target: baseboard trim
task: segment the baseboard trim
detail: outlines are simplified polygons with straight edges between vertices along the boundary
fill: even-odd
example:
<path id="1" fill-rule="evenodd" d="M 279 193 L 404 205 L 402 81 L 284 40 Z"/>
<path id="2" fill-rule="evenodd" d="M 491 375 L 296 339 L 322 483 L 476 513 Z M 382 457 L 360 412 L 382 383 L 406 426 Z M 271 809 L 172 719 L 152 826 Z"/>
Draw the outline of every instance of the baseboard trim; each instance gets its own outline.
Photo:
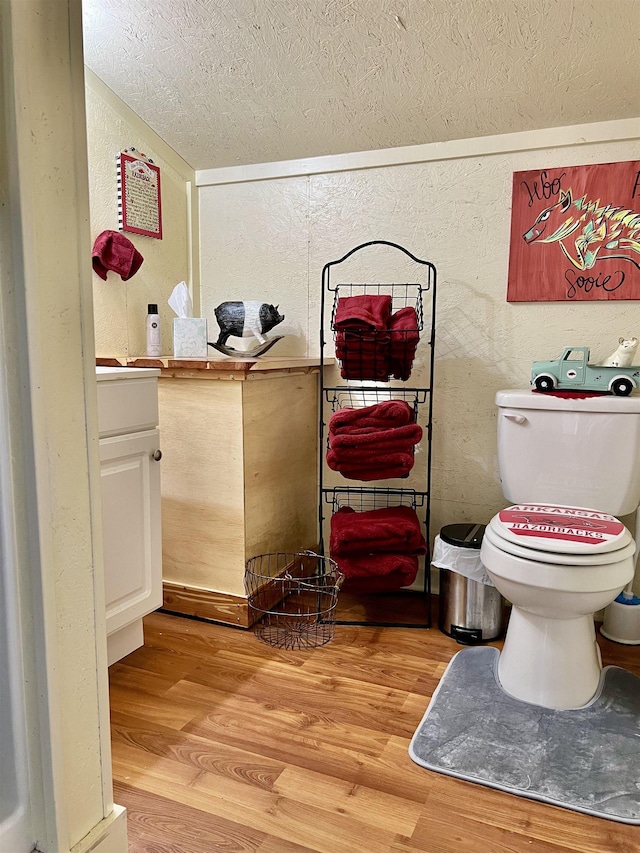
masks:
<path id="1" fill-rule="evenodd" d="M 248 602 L 246 597 L 239 596 L 198 588 L 163 582 L 163 609 L 176 613 L 180 613 L 190 616 L 227 624 L 246 629 L 250 627 Z"/>
<path id="2" fill-rule="evenodd" d="M 126 809 L 114 804 L 111 814 L 104 819 L 95 827 L 79 842 L 71 849 L 71 853 L 127 853 L 128 846 L 127 837 L 127 817 Z"/>

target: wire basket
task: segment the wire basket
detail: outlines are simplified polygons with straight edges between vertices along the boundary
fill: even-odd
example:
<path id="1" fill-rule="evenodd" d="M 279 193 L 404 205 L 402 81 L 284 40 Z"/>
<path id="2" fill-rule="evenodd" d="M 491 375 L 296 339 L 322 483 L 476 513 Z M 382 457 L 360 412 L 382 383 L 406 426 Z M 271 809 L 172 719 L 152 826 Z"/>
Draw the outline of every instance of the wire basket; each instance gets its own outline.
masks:
<path id="1" fill-rule="evenodd" d="M 334 561 L 310 551 L 295 553 L 280 552 L 262 555 L 252 558 L 247 562 L 245 572 L 245 586 L 248 597 L 249 612 L 255 635 L 266 644 L 279 648 L 293 650 L 319 647 L 330 641 L 335 633 L 335 610 L 343 577 Z"/>
<path id="2" fill-rule="evenodd" d="M 343 408 L 359 409 L 394 400 L 404 401 L 414 410 L 414 421 L 417 421 L 418 407 L 426 401 L 428 391 L 424 388 L 414 388 L 365 385 L 355 386 L 351 384 L 324 388 L 325 399 L 331 406 L 332 414 Z"/>
<path id="3" fill-rule="evenodd" d="M 416 313 L 416 331 L 422 331 L 424 324 L 424 314 L 422 293 L 426 288 L 418 283 L 395 283 L 391 284 L 371 283 L 341 283 L 335 286 L 335 293 L 331 315 L 331 329 L 335 331 L 335 318 L 339 300 L 346 297 L 361 296 L 386 296 L 390 298 L 390 310 L 393 314 L 404 308 L 413 307 Z"/>
<path id="4" fill-rule="evenodd" d="M 331 316 L 331 328 L 334 334 L 336 357 L 339 363 L 342 378 L 352 380 L 387 381 L 392 377 L 405 381 L 410 377 L 417 347 L 424 324 L 422 295 L 423 287 L 419 284 L 340 284 L 336 286 Z M 379 325 L 370 326 L 368 322 L 363 323 L 360 314 L 361 306 L 352 317 L 351 310 L 346 309 L 347 305 L 353 305 L 354 300 L 381 300 L 379 310 L 371 316 Z M 340 324 L 336 322 L 341 304 L 347 315 Z M 400 322 L 396 329 L 394 322 L 397 317 Z"/>
<path id="5" fill-rule="evenodd" d="M 331 511 L 336 512 L 343 507 L 348 506 L 356 511 L 361 512 L 393 506 L 409 506 L 416 510 L 425 505 L 427 493 L 412 489 L 392 488 L 376 488 L 349 486 L 339 486 L 322 490 L 325 502 L 331 506 Z"/>

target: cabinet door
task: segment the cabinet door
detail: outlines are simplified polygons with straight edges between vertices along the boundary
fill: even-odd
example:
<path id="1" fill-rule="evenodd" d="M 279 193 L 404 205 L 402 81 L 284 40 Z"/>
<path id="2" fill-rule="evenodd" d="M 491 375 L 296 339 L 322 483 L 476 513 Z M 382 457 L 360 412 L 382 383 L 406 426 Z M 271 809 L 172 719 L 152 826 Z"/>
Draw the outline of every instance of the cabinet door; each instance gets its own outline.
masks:
<path id="1" fill-rule="evenodd" d="M 159 431 L 153 430 L 100 440 L 100 457 L 107 621 L 108 635 L 161 606 L 162 597 L 160 487 L 160 463 L 154 459 L 154 454 L 159 448 Z"/>

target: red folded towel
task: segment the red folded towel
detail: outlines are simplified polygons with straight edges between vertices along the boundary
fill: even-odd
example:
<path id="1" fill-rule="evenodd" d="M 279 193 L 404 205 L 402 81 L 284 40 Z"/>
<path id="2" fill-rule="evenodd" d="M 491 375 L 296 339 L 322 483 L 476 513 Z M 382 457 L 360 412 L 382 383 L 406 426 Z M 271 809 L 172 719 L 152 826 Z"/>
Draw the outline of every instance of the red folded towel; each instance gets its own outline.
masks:
<path id="1" fill-rule="evenodd" d="M 370 435 L 378 435 L 384 432 L 385 434 L 390 433 L 394 430 L 398 430 L 403 427 L 359 427 L 353 426 L 342 429 L 340 432 L 336 433 L 329 431 L 329 439 L 335 439 L 339 437 L 357 436 Z M 400 443 L 405 444 L 414 442 L 402 440 Z"/>
<path id="2" fill-rule="evenodd" d="M 399 462 L 401 457 L 414 455 L 414 445 L 410 443 L 404 443 L 392 444 L 386 445 L 368 445 L 362 448 L 358 447 L 354 448 L 344 447 L 335 448 L 329 447 L 327 457 L 331 454 L 331 458 L 339 462 L 360 467 L 379 467 L 383 464 L 385 465 L 394 457 L 399 457 L 394 461 Z"/>
<path id="3" fill-rule="evenodd" d="M 396 361 L 391 361 L 390 364 L 389 374 L 395 379 L 406 381 L 410 379 L 413 365 L 413 359 L 411 363 Z"/>
<path id="4" fill-rule="evenodd" d="M 385 589 L 396 589 L 402 586 L 410 586 L 414 581 L 418 572 L 418 558 L 411 554 L 359 554 L 352 557 L 342 557 L 337 561 L 338 567 L 345 577 L 342 589 L 348 591 L 350 587 L 371 582 L 372 586 L 381 586 Z M 351 592 L 356 592 L 352 587 Z"/>
<path id="5" fill-rule="evenodd" d="M 414 456 L 414 444 L 409 442 L 395 444 L 391 443 L 378 446 L 374 444 L 363 447 L 342 447 L 336 448 L 328 447 L 327 459 L 331 453 L 331 458 L 339 462 L 357 466 L 378 467 L 382 464 L 385 464 L 394 457 Z"/>
<path id="6" fill-rule="evenodd" d="M 360 428 L 387 428 L 403 426 L 414 421 L 414 411 L 404 400 L 389 400 L 369 406 L 358 408 L 346 408 L 336 411 L 329 420 L 329 433 L 334 435 Z"/>
<path id="7" fill-rule="evenodd" d="M 382 362 L 375 361 L 368 363 L 363 363 L 361 360 L 355 363 L 341 361 L 340 375 L 344 379 L 362 381 L 386 381 L 390 375 L 389 363 L 386 359 Z"/>
<path id="8" fill-rule="evenodd" d="M 406 380 L 410 378 L 417 345 L 419 341 L 418 319 L 415 309 L 411 307 L 405 307 L 393 314 L 389 322 L 389 326 L 391 338 L 389 360 L 390 373 L 397 379 Z"/>
<path id="9" fill-rule="evenodd" d="M 390 334 L 386 326 L 385 327 L 376 329 L 369 328 L 357 329 L 347 329 L 337 330 L 335 334 L 336 345 L 355 350 L 368 347 L 375 348 L 383 344 L 389 344 L 391 339 Z"/>
<path id="10" fill-rule="evenodd" d="M 377 594 L 393 592 L 412 584 L 415 579 L 401 572 L 394 572 L 387 575 L 379 577 L 361 578 L 357 578 L 346 580 L 342 585 L 341 592 L 357 595 Z"/>
<path id="11" fill-rule="evenodd" d="M 384 365 L 388 368 L 389 359 L 388 358 L 388 348 L 376 347 L 369 350 L 362 348 L 354 348 L 350 350 L 340 348 L 336 349 L 336 357 L 346 364 L 355 367 L 359 364 L 369 365 L 373 365 L 377 364 Z"/>
<path id="12" fill-rule="evenodd" d="M 420 522 L 414 509 L 406 506 L 396 506 L 358 512 L 347 506 L 339 509 L 331 518 L 330 550 L 331 554 L 341 556 L 381 551 L 398 553 L 421 554 L 426 553 L 426 542 L 422 533 Z"/>
<path id="13" fill-rule="evenodd" d="M 347 345 L 338 343 L 335 353 L 337 357 L 344 361 L 348 360 L 355 364 L 359 361 L 366 362 L 370 362 L 377 361 L 387 363 L 389 352 L 388 342 L 382 342 L 379 344 L 370 342 L 356 343 L 351 342 Z"/>
<path id="14" fill-rule="evenodd" d="M 338 298 L 333 325 L 335 329 L 386 329 L 390 318 L 392 300 L 390 295 L 364 295 Z"/>
<path id="15" fill-rule="evenodd" d="M 107 230 L 100 233 L 94 242 L 92 252 L 92 261 L 93 269 L 99 277 L 106 281 L 108 271 L 113 271 L 121 276 L 122 280 L 128 280 L 137 272 L 143 261 L 143 257 L 137 250 L 131 241 L 122 234 L 111 230 Z"/>
<path id="16" fill-rule="evenodd" d="M 392 479 L 406 479 L 409 475 L 410 471 L 406 467 L 398 466 L 394 468 L 388 467 L 378 469 L 350 467 L 346 466 L 335 470 L 348 480 L 356 480 L 365 482 L 380 481 L 384 481 Z"/>
<path id="17" fill-rule="evenodd" d="M 341 448 L 366 448 L 392 451 L 398 448 L 404 449 L 409 445 L 415 445 L 421 441 L 423 433 L 422 427 L 414 422 L 403 426 L 361 433 L 354 431 L 330 436 L 330 445 L 333 450 L 337 450 Z"/>
<path id="18" fill-rule="evenodd" d="M 348 479 L 367 481 L 407 477 L 414 465 L 414 457 L 413 453 L 399 454 L 391 454 L 382 459 L 368 459 L 364 462 L 355 462 L 335 456 L 330 449 L 327 454 L 327 463 L 330 468 L 340 473 Z"/>
<path id="19" fill-rule="evenodd" d="M 336 356 L 342 358 L 352 358 L 371 359 L 388 355 L 389 340 L 384 338 L 379 342 L 367 340 L 357 341 L 352 336 L 346 341 L 336 338 Z"/>
<path id="20" fill-rule="evenodd" d="M 394 479 L 406 479 L 409 475 L 410 471 L 406 467 L 398 466 L 393 468 L 386 467 L 378 469 L 353 467 L 353 468 L 346 467 L 336 469 L 342 476 L 349 480 L 368 482 L 377 481 L 384 481 Z"/>
<path id="21" fill-rule="evenodd" d="M 352 367 L 356 367 L 361 364 L 368 366 L 377 365 L 389 367 L 388 350 L 383 348 L 376 348 L 369 351 L 362 349 L 346 350 L 336 349 L 336 357 L 340 359 L 342 363 Z"/>
<path id="22" fill-rule="evenodd" d="M 347 557 L 341 557 L 336 561 L 341 572 L 345 575 L 345 579 L 379 577 L 391 574 L 402 574 L 409 578 L 408 585 L 414 582 L 418 568 L 418 557 L 410 554 L 382 553 L 375 553 L 371 554 L 357 554 Z"/>
<path id="23" fill-rule="evenodd" d="M 412 306 L 400 309 L 391 316 L 388 327 L 391 333 L 391 342 L 392 348 L 397 347 L 403 350 L 407 344 L 417 345 L 420 337 L 418 326 L 418 319 L 416 311 Z"/>
<path id="24" fill-rule="evenodd" d="M 384 330 L 355 332 L 351 331 L 337 331 L 336 336 L 336 357 L 340 360 L 341 372 L 342 377 L 348 379 L 356 379 L 385 381 L 389 375 L 389 345 L 390 337 L 385 325 Z"/>

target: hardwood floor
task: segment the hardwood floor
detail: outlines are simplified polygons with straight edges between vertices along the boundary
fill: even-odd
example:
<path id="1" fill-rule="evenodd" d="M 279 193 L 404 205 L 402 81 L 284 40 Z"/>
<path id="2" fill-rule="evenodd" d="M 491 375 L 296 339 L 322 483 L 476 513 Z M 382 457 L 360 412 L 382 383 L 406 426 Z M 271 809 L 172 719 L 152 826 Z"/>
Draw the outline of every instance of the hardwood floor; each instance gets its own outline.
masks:
<path id="1" fill-rule="evenodd" d="M 335 638 L 324 647 L 307 651 L 279 651 L 258 641 L 252 633 L 155 612 L 145 620 L 146 645 L 110 669 L 115 801 L 127 807 L 130 853 L 418 853 L 637 853 L 640 849 L 640 828 L 560 809 L 424 770 L 410 760 L 407 746 L 449 661 L 461 647 L 437 630 L 337 626 Z M 620 646 L 600 638 L 604 663 L 615 663 L 640 675 L 640 648 Z"/>

